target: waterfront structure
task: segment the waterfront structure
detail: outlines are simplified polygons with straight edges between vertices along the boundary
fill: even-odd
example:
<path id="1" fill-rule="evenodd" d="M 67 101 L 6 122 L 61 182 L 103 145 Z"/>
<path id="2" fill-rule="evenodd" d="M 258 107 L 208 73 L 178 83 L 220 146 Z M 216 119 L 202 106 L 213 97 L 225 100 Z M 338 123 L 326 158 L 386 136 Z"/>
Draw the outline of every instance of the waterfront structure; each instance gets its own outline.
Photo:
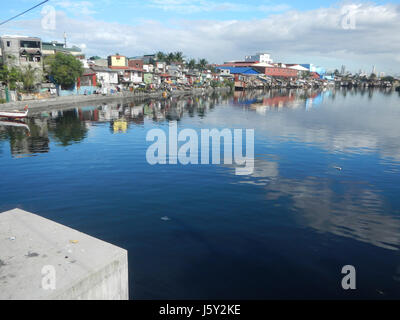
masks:
<path id="1" fill-rule="evenodd" d="M 107 67 L 93 66 L 92 65 L 91 70 L 96 73 L 97 82 L 101 85 L 102 88 L 109 88 L 114 87 L 119 84 L 118 83 L 118 71 L 109 68 Z"/>
<path id="2" fill-rule="evenodd" d="M 17 67 L 23 69 L 29 66 L 36 70 L 35 74 L 38 82 L 41 79 L 43 74 L 43 65 L 42 42 L 40 38 L 35 37 L 19 36 L 15 36 L 5 35 L 0 38 L 1 56 L 1 63 L 10 67 Z"/>
<path id="3" fill-rule="evenodd" d="M 143 78 L 144 70 L 142 69 L 130 67 L 123 69 L 123 71 L 121 81 L 127 84 L 127 85 L 134 84 L 138 84 L 143 83 Z"/>
<path id="4" fill-rule="evenodd" d="M 0 300 L 125 300 L 129 299 L 128 266 L 128 254 L 126 250 L 34 214 L 18 209 L 0 213 L 0 251 L 2 255 L 0 262 L 2 275 L 11 275 L 5 281 L 5 277 L 0 277 Z"/>

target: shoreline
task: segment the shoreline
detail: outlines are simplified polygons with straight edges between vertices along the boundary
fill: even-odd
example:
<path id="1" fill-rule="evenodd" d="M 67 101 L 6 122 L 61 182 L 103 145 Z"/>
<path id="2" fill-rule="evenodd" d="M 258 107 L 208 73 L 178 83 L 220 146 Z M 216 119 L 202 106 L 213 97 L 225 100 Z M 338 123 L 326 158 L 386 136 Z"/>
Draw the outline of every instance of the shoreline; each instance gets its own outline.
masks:
<path id="1" fill-rule="evenodd" d="M 61 109 L 84 105 L 88 103 L 99 103 L 115 101 L 137 100 L 154 99 L 166 99 L 162 96 L 164 91 L 156 91 L 154 92 L 138 92 L 134 93 L 130 92 L 124 92 L 107 95 L 94 94 L 90 95 L 78 95 L 58 97 L 47 99 L 36 100 L 18 101 L 0 104 L 0 111 L 6 111 L 21 110 L 28 104 L 30 111 L 47 111 L 57 109 Z M 167 98 L 172 97 L 180 97 L 188 95 L 197 95 L 210 94 L 214 92 L 222 93 L 231 91 L 231 87 L 222 87 L 220 88 L 194 88 L 190 90 L 179 90 L 168 92 Z"/>

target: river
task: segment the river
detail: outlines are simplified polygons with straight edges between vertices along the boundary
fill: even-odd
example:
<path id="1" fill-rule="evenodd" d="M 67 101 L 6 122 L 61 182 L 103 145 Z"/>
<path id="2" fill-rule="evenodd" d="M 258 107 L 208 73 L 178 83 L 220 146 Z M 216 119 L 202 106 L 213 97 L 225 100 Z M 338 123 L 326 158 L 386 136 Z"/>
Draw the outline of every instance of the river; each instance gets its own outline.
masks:
<path id="1" fill-rule="evenodd" d="M 396 92 L 381 90 L 341 90 L 329 89 L 323 91 L 281 90 L 241 92 L 147 101 L 138 103 L 90 105 L 86 107 L 35 114 L 23 123 L 0 122 L 0 212 L 17 207 L 40 215 L 126 249 L 129 255 L 130 297 L 136 299 L 221 299 L 400 298 L 400 95 Z M 170 123 L 176 121 L 178 129 L 254 129 L 254 172 L 249 175 L 236 175 L 234 166 L 225 164 L 189 165 L 176 164 L 150 165 L 145 156 L 151 142 L 145 140 L 149 130 L 160 129 L 167 133 Z M 357 290 L 342 289 L 342 268 L 347 265 L 355 266 Z"/>

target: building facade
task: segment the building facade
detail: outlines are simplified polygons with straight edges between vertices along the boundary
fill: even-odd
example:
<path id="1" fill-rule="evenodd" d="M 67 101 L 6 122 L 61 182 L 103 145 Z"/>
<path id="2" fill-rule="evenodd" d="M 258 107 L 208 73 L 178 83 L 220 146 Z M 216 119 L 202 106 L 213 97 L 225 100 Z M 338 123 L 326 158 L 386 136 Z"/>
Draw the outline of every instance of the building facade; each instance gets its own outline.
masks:
<path id="1" fill-rule="evenodd" d="M 42 69 L 43 64 L 42 57 L 42 43 L 40 38 L 33 37 L 15 36 L 2 36 L 0 40 L 2 63 L 10 67 L 14 66 L 22 68 L 29 65 L 36 69 Z"/>

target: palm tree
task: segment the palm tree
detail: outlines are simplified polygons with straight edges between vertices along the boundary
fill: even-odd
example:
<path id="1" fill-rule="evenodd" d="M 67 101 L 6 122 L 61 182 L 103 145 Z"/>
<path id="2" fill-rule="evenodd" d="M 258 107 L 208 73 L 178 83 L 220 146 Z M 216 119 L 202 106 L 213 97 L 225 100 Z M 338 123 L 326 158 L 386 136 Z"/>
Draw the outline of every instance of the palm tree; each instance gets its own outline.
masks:
<path id="1" fill-rule="evenodd" d="M 36 75 L 37 70 L 35 69 L 30 65 L 27 66 L 27 67 L 22 70 L 21 71 L 21 79 L 23 83 L 24 89 L 30 91 L 34 88 L 36 79 L 35 75 Z"/>
<path id="2" fill-rule="evenodd" d="M 198 66 L 200 70 L 205 70 L 208 64 L 208 61 L 207 60 L 203 58 L 204 59 L 200 59 L 198 65 Z"/>
<path id="3" fill-rule="evenodd" d="M 165 59 L 168 64 L 170 64 L 170 63 L 175 61 L 175 57 L 174 53 L 169 53 L 166 57 L 166 59 Z"/>
<path id="4" fill-rule="evenodd" d="M 196 60 L 194 59 L 190 59 L 188 63 L 189 70 L 190 69 L 192 70 L 195 69 L 196 65 Z"/>
<path id="5" fill-rule="evenodd" d="M 182 52 L 175 52 L 174 57 L 174 61 L 177 62 L 182 63 L 184 59 L 183 59 L 184 57 Z"/>
<path id="6" fill-rule="evenodd" d="M 159 51 L 156 55 L 156 56 L 159 61 L 165 61 L 166 56 L 163 52 Z"/>

